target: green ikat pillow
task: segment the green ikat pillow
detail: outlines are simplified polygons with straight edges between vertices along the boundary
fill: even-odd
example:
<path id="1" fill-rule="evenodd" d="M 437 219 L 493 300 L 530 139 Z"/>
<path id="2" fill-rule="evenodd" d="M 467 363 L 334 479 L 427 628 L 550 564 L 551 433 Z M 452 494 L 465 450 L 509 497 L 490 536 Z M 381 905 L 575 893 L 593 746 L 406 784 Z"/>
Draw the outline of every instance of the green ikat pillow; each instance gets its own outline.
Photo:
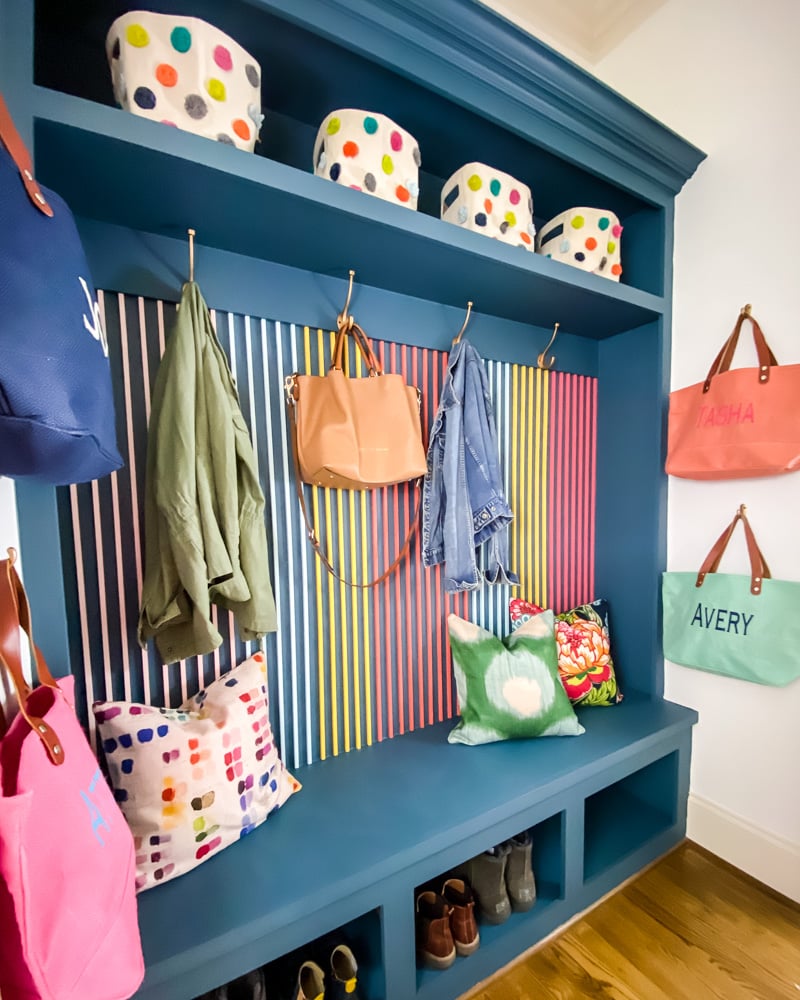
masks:
<path id="1" fill-rule="evenodd" d="M 448 618 L 449 637 L 461 719 L 448 736 L 448 742 L 475 745 L 517 738 L 566 735 L 579 735 L 584 732 L 559 678 L 553 612 L 549 610 L 532 617 L 506 639 L 501 640 L 479 626 L 452 614 Z"/>

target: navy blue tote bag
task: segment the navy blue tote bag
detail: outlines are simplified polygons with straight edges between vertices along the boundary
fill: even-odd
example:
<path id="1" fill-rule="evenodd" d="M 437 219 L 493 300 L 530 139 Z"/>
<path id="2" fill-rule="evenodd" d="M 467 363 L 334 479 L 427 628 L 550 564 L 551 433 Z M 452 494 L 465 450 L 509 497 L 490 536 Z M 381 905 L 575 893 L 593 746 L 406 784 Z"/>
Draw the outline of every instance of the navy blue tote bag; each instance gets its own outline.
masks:
<path id="1" fill-rule="evenodd" d="M 0 95 L 0 351 L 0 474 L 12 477 L 33 476 L 52 484 L 79 483 L 104 476 L 123 465 L 116 444 L 115 418 L 107 344 L 83 248 L 69 207 L 54 193 L 36 185 L 29 156 Z"/>

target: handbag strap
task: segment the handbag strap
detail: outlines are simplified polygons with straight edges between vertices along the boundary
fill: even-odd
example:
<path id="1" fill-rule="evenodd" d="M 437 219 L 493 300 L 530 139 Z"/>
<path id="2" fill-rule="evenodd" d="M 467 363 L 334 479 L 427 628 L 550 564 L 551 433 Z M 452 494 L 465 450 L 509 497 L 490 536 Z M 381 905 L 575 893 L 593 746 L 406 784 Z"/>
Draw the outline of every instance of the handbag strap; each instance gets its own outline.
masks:
<path id="1" fill-rule="evenodd" d="M 709 391 L 713 376 L 729 371 L 738 342 L 743 323 L 747 320 L 751 321 L 753 335 L 757 353 L 759 369 L 758 381 L 763 384 L 769 381 L 770 367 L 779 365 L 771 349 L 768 345 L 759 324 L 751 314 L 751 305 L 746 305 L 740 312 L 735 327 L 713 362 L 703 386 L 704 393 Z"/>
<path id="2" fill-rule="evenodd" d="M 64 752 L 56 733 L 45 720 L 29 712 L 27 704 L 33 690 L 25 678 L 22 670 L 18 629 L 22 628 L 29 640 L 40 684 L 59 690 L 57 683 L 50 673 L 42 653 L 33 641 L 29 603 L 23 586 L 15 568 L 16 554 L 14 548 L 8 548 L 8 559 L 0 561 L 0 665 L 11 679 L 17 699 L 20 713 L 32 730 L 40 739 L 52 763 L 59 765 L 64 761 Z"/>
<path id="3" fill-rule="evenodd" d="M 420 480 L 416 480 L 417 500 L 413 517 L 401 550 L 388 568 L 377 578 L 367 583 L 358 583 L 347 580 L 337 573 L 330 559 L 321 546 L 308 513 L 304 495 L 297 449 L 296 405 L 293 399 L 287 397 L 287 407 L 289 414 L 291 445 L 296 492 L 305 524 L 307 537 L 315 553 L 327 570 L 339 581 L 351 587 L 359 589 L 369 589 L 375 587 L 389 577 L 406 557 L 409 551 L 413 537 L 418 525 L 421 500 Z"/>
<path id="4" fill-rule="evenodd" d="M 771 572 L 758 545 L 745 513 L 746 507 L 742 503 L 730 524 L 715 543 L 703 563 L 697 577 L 696 587 L 701 587 L 708 573 L 716 573 L 722 557 L 738 522 L 742 522 L 744 528 L 751 569 L 751 583 L 750 592 L 757 597 L 761 592 L 763 579 L 771 579 Z"/>
<path id="5" fill-rule="evenodd" d="M 45 198 L 33 174 L 33 168 L 30 154 L 14 124 L 7 106 L 0 93 L 0 138 L 16 165 L 21 179 L 29 198 L 35 207 L 46 216 L 53 217 L 54 211 Z"/>

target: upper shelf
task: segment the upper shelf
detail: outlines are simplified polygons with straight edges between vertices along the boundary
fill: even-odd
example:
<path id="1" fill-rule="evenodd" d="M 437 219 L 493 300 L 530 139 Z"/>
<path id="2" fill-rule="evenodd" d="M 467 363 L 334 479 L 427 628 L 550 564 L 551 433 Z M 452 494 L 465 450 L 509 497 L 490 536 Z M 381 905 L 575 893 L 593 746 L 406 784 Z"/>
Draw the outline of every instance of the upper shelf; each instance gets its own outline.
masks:
<path id="1" fill-rule="evenodd" d="M 469 299 L 480 301 L 482 312 L 546 328 L 559 321 L 563 331 L 598 340 L 648 323 L 664 313 L 665 298 L 579 270 L 335 184 L 288 165 L 257 156 L 70 95 L 37 87 L 33 96 L 35 156 L 38 180 L 58 191 L 77 215 L 162 235 L 180 237 L 190 226 L 199 230 L 205 245 L 340 278 L 353 266 L 363 284 L 460 307 Z"/>

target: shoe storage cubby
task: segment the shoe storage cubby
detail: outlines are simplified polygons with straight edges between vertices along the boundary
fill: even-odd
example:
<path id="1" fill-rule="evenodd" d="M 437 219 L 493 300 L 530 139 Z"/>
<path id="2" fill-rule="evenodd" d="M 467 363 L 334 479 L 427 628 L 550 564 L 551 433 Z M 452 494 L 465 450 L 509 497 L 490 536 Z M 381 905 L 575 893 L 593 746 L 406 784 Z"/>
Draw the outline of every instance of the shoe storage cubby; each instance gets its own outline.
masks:
<path id="1" fill-rule="evenodd" d="M 264 127 L 254 155 L 115 109 L 103 42 L 112 20 L 132 5 L 120 1 L 68 4 L 55 0 L 0 0 L 0 88 L 34 157 L 38 179 L 65 198 L 77 217 L 95 284 L 106 292 L 175 301 L 187 271 L 186 229 L 197 229 L 197 277 L 212 310 L 327 331 L 346 297 L 348 269 L 357 271 L 353 308 L 364 327 L 392 343 L 446 352 L 471 300 L 475 346 L 486 360 L 533 368 L 557 321 L 556 375 L 597 380 L 595 475 L 584 499 L 592 520 L 586 599 L 604 597 L 611 607 L 614 660 L 625 701 L 615 707 L 581 711 L 585 735 L 466 747 L 447 744 L 447 712 L 426 719 L 393 732 L 387 711 L 350 752 L 288 762 L 304 789 L 249 837 L 182 877 L 138 897 L 147 972 L 137 1000 L 187 1000 L 260 965 L 296 972 L 308 951 L 319 946 L 324 970 L 330 933 L 341 933 L 357 957 L 361 1000 L 454 1000 L 676 843 L 684 836 L 693 713 L 664 700 L 658 592 L 666 553 L 665 404 L 669 378 L 674 198 L 704 155 L 574 66 L 474 0 L 152 0 L 150 10 L 204 18 L 240 42 L 261 64 Z M 594 275 L 438 219 L 444 179 L 471 160 L 486 162 L 531 186 L 537 227 L 571 206 L 602 206 L 623 223 L 621 282 Z M 442 972 L 416 968 L 413 902 L 418 891 L 458 864 L 524 831 L 530 831 L 538 898 L 532 909 L 496 926 L 481 925 L 481 947 Z M 84 669 L 76 582 L 78 549 L 69 492 L 22 481 L 16 487 L 25 582 L 38 622 L 37 641 L 57 675 Z M 350 107 L 385 113 L 415 137 L 422 151 L 419 212 L 313 176 L 311 158 L 317 127 L 331 110 Z M 271 551 L 297 605 L 316 613 L 290 564 L 282 535 Z M 380 670 L 392 660 L 401 637 L 382 631 L 369 650 Z M 304 635 L 287 628 L 279 634 L 284 659 L 308 657 Z M 106 638 L 99 677 L 122 675 L 117 646 Z M 424 639 L 411 659 L 446 661 L 447 647 Z M 417 612 L 398 583 L 378 590 L 412 616 Z M 289 711 L 273 722 L 278 739 L 294 738 L 297 721 Z M 561 509 L 557 498 L 537 499 L 537 525 Z M 570 445 L 558 438 L 538 460 L 551 465 Z M 106 570 L 137 581 L 134 565 L 118 568 L 109 545 Z M 307 732 L 317 733 L 326 720 L 309 708 Z M 269 411 L 276 427 L 284 414 L 277 398 Z M 554 581 L 577 567 L 549 566 Z M 164 689 L 160 665 L 147 690 Z M 278 477 L 274 486 L 292 500 L 290 484 Z M 360 632 L 356 613 L 342 628 Z M 266 396 L 266 380 L 247 376 Z"/>
<path id="2" fill-rule="evenodd" d="M 335 996 L 345 990 L 345 986 L 333 986 L 332 959 L 335 949 L 343 945 L 350 950 L 357 965 L 357 995 L 360 1000 L 385 1000 L 386 986 L 383 972 L 380 911 L 373 910 L 304 944 L 264 966 L 267 1000 L 296 1000 L 299 972 L 304 962 L 314 962 L 322 972 L 328 995 Z M 316 1000 L 316 993 L 307 999 Z"/>
<path id="3" fill-rule="evenodd" d="M 679 769 L 679 756 L 676 750 L 588 797 L 585 803 L 584 830 L 584 879 L 588 882 L 605 873 L 627 857 L 672 829 L 677 820 Z"/>

